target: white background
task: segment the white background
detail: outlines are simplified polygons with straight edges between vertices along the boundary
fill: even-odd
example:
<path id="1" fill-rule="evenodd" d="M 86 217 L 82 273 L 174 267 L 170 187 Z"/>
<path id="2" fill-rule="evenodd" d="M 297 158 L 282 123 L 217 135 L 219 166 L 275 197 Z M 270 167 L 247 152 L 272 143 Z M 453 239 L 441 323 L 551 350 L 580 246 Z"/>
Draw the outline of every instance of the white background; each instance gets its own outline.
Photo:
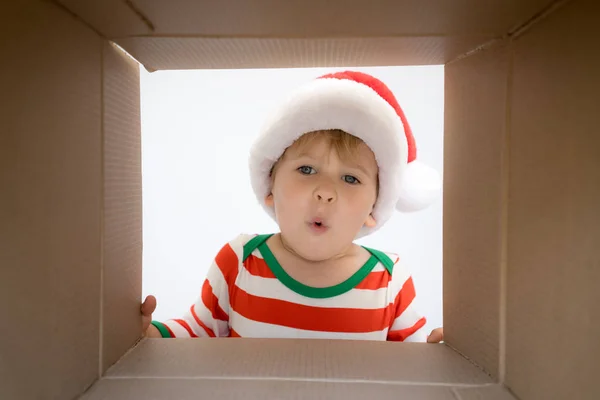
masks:
<path id="1" fill-rule="evenodd" d="M 209 265 L 220 248 L 239 233 L 267 233 L 277 231 L 277 226 L 258 205 L 251 188 L 248 176 L 247 159 L 248 149 L 268 113 L 290 90 L 322 74 L 340 69 L 297 69 L 170 71 L 150 73 L 141 69 L 143 190 L 143 229 L 144 241 L 143 264 L 143 296 L 154 294 L 159 302 L 153 319 L 162 320 L 181 316 L 198 297 Z M 418 305 L 428 320 L 427 331 L 442 325 L 442 198 L 427 210 L 412 214 L 397 214 L 380 230 L 356 243 L 396 253 L 411 266 L 416 287 Z M 395 94 L 405 112 L 417 141 L 418 158 L 443 173 L 443 66 L 355 68 L 373 74 L 385 82 Z"/>

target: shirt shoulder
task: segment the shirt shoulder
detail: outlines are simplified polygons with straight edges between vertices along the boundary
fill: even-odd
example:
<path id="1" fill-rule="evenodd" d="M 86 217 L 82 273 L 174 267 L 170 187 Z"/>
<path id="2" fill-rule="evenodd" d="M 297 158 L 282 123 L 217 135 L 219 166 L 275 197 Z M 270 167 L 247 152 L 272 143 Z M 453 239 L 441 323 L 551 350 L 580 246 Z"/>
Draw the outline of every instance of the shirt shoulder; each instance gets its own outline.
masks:
<path id="1" fill-rule="evenodd" d="M 243 251 L 244 247 L 253 239 L 258 236 L 260 235 L 257 234 L 241 233 L 229 240 L 227 244 L 237 253 L 238 249 Z"/>
<path id="2" fill-rule="evenodd" d="M 396 269 L 399 262 L 400 258 L 397 253 L 385 251 L 380 250 L 375 248 L 365 247 L 366 250 L 370 252 L 373 257 L 377 258 L 378 264 L 374 270 L 380 271 L 378 270 L 385 269 L 390 274 L 388 275 L 393 275 L 394 269 Z"/>
<path id="3" fill-rule="evenodd" d="M 257 235 L 242 233 L 233 237 L 222 245 L 215 256 L 213 267 L 218 268 L 229 284 L 235 279 L 238 270 L 243 261 L 245 246 Z"/>
<path id="4" fill-rule="evenodd" d="M 392 297 L 393 298 L 402 288 L 407 281 L 412 280 L 411 275 L 411 271 L 409 267 L 396 252 L 385 251 L 369 248 L 367 249 L 378 259 L 378 263 L 373 271 L 379 271 L 386 270 L 388 275 L 388 288 Z"/>
<path id="5" fill-rule="evenodd" d="M 238 263 L 243 264 L 246 258 L 251 254 L 256 251 L 257 247 L 266 241 L 273 234 L 244 233 L 240 233 L 227 242 L 223 248 L 235 253 Z"/>

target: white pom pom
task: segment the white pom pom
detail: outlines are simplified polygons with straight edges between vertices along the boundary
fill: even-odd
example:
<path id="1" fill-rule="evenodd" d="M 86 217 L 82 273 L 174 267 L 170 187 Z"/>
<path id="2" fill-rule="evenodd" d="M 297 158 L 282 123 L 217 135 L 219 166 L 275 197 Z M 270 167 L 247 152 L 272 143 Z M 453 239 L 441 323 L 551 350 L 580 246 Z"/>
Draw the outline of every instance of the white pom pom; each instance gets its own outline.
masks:
<path id="1" fill-rule="evenodd" d="M 439 173 L 432 168 L 416 160 L 408 164 L 403 174 L 403 178 L 401 184 L 400 195 L 396 205 L 396 210 L 404 212 L 412 212 L 422 210 L 432 204 L 439 196 L 441 192 L 441 179 Z"/>

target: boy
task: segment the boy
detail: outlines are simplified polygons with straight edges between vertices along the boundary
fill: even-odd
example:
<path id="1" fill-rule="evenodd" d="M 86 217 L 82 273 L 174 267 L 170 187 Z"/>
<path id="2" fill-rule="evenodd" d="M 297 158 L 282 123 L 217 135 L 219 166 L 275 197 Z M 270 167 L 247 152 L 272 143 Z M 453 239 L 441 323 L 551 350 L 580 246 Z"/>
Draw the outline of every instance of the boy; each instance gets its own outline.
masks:
<path id="1" fill-rule="evenodd" d="M 239 235 L 222 247 L 210 268 L 199 298 L 182 318 L 160 322 L 152 320 L 151 315 L 156 306 L 155 297 L 149 296 L 142 305 L 143 329 L 147 337 L 258 337 L 347 339 L 438 342 L 442 340 L 442 329 L 435 330 L 428 338 L 423 331 L 425 320 L 414 307 L 415 289 L 409 272 L 396 255 L 357 245 L 352 241 L 378 230 L 390 217 L 394 210 L 412 211 L 424 208 L 434 200 L 439 190 L 439 180 L 436 173 L 416 161 L 416 150 L 411 130 L 401 109 L 392 93 L 382 82 L 367 74 L 347 71 L 321 77 L 295 92 L 267 122 L 262 133 L 251 150 L 250 161 L 251 182 L 259 201 L 267 213 L 278 223 L 280 233 L 263 235 Z"/>

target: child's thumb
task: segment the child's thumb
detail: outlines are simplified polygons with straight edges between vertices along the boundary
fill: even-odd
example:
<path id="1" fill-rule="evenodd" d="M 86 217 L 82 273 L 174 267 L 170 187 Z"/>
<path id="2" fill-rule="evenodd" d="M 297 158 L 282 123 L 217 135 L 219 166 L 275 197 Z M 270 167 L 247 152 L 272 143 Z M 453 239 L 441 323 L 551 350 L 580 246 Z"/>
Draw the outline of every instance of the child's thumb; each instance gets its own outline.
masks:
<path id="1" fill-rule="evenodd" d="M 148 295 L 145 300 L 141 306 L 141 311 L 142 315 L 148 316 L 152 315 L 152 314 L 156 308 L 156 306 L 157 302 L 155 297 L 151 295 Z"/>
<path id="2" fill-rule="evenodd" d="M 430 334 L 427 339 L 428 344 L 429 343 L 439 343 L 443 341 L 444 340 L 443 333 L 443 328 L 435 328 Z"/>

